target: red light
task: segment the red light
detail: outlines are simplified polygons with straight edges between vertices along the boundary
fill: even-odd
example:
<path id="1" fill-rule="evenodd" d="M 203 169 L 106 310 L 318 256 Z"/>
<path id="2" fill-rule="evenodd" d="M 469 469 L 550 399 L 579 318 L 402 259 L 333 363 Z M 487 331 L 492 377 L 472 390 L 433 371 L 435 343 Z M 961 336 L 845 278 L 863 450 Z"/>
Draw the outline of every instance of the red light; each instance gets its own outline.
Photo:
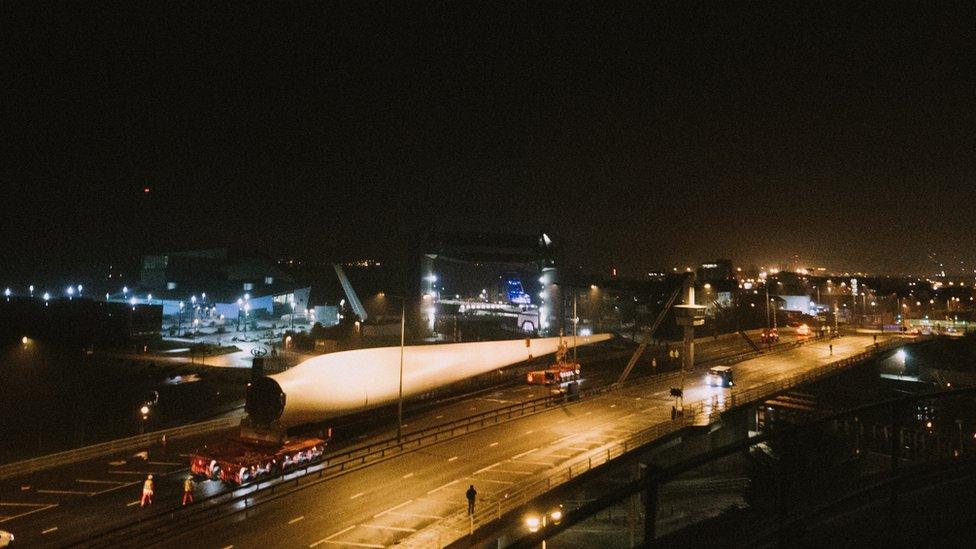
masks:
<path id="1" fill-rule="evenodd" d="M 144 187 L 143 192 L 145 193 L 149 193 L 151 189 L 147 186 L 148 187 Z"/>

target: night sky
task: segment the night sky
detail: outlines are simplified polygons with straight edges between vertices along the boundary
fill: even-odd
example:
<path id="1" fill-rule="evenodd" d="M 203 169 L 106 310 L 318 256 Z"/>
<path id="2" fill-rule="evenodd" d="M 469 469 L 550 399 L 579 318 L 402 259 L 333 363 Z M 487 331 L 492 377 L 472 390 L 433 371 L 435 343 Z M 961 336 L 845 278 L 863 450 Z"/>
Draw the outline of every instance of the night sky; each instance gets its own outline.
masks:
<path id="1" fill-rule="evenodd" d="M 874 8 L 772 3 L 642 5 L 632 8 L 562 3 L 408 3 L 360 3 L 340 11 L 333 2 L 282 3 L 260 13 L 246 2 L 225 11 L 201 11 L 197 3 L 150 13 L 124 3 L 104 8 L 3 1 L 0 5 L 2 249 L 5 278 L 88 268 L 155 251 L 230 245 L 314 258 L 397 255 L 413 235 L 429 229 L 549 233 L 573 260 L 594 271 L 616 263 L 625 275 L 726 256 L 741 264 L 789 261 L 853 270 L 934 272 L 928 254 L 965 261 L 971 270 L 976 259 L 976 89 L 974 12 L 887 1 Z"/>

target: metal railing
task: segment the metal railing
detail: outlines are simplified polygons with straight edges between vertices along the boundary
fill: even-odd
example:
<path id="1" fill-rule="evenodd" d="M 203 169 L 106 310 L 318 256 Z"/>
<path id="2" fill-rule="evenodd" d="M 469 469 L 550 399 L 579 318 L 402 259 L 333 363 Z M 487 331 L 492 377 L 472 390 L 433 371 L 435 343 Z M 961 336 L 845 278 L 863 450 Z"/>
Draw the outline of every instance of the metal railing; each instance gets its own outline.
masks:
<path id="1" fill-rule="evenodd" d="M 241 414 L 235 414 L 230 416 L 147 433 L 56 453 L 11 463 L 0 465 L 0 480 L 79 462 L 119 452 L 133 450 L 160 443 L 164 436 L 169 440 L 173 440 L 210 433 L 235 427 L 240 423 Z"/>

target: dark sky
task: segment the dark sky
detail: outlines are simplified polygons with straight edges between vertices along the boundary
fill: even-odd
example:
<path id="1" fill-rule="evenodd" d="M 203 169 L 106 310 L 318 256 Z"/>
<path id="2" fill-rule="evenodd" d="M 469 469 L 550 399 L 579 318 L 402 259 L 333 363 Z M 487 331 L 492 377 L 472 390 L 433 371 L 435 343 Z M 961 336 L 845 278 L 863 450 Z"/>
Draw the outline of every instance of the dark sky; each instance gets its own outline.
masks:
<path id="1" fill-rule="evenodd" d="M 248 2 L 221 12 L 201 11 L 196 3 L 150 13 L 124 3 L 104 8 L 3 1 L 0 5 L 2 255 L 8 277 L 106 262 L 151 251 L 220 245 L 248 245 L 273 254 L 389 256 L 403 249 L 411 234 L 431 228 L 550 233 L 573 259 L 594 270 L 616 262 L 627 273 L 726 256 L 741 264 L 800 258 L 836 268 L 900 271 L 932 270 L 927 254 L 976 261 L 976 101 L 974 12 L 887 1 L 874 8 L 770 3 L 647 3 L 631 8 L 562 3 L 408 3 L 356 3 L 356 11 L 336 9 L 335 3 L 281 3 L 259 13 Z"/>

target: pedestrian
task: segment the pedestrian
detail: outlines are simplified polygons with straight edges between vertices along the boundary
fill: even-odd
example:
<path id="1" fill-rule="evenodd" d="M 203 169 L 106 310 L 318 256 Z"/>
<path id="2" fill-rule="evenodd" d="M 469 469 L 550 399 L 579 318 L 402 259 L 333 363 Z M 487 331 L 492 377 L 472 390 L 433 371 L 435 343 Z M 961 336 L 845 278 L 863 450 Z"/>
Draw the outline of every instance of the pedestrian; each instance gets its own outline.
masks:
<path id="1" fill-rule="evenodd" d="M 831 344 L 829 344 L 829 351 L 831 357 L 833 354 L 833 345 Z"/>
<path id="2" fill-rule="evenodd" d="M 188 502 L 191 503 L 193 502 L 193 497 L 194 483 L 191 475 L 188 475 L 184 481 L 183 488 L 183 492 L 182 505 L 185 506 Z"/>
<path id="3" fill-rule="evenodd" d="M 477 492 L 472 484 L 466 492 L 466 496 L 468 503 L 468 515 L 473 515 L 474 513 L 475 503 Z"/>
<path id="4" fill-rule="evenodd" d="M 153 474 L 149 474 L 143 484 L 142 497 L 140 502 L 140 506 L 144 507 L 152 504 L 152 500 L 154 488 Z"/>
<path id="5" fill-rule="evenodd" d="M 671 411 L 671 417 L 672 421 L 676 419 L 677 412 L 675 406 L 672 406 Z"/>
<path id="6" fill-rule="evenodd" d="M 877 334 L 873 335 L 873 341 L 876 345 L 877 343 Z"/>

